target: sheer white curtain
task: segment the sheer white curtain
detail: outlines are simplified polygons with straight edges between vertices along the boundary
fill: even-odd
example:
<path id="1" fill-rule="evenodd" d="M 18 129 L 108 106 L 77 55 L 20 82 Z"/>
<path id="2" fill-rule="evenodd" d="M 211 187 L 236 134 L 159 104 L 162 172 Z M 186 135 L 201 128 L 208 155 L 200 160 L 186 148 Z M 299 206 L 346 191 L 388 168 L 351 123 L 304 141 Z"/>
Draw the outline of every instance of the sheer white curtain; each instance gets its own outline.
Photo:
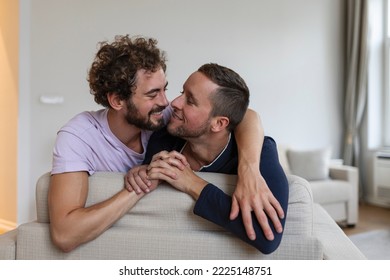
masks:
<path id="1" fill-rule="evenodd" d="M 351 165 L 359 167 L 360 157 L 360 127 L 366 105 L 367 97 L 367 79 L 368 57 L 368 5 L 367 0 L 347 0 L 346 12 L 346 34 L 347 38 L 346 47 L 346 83 L 344 103 L 344 119 L 345 123 L 344 138 L 344 153 L 343 157 L 345 165 Z"/>

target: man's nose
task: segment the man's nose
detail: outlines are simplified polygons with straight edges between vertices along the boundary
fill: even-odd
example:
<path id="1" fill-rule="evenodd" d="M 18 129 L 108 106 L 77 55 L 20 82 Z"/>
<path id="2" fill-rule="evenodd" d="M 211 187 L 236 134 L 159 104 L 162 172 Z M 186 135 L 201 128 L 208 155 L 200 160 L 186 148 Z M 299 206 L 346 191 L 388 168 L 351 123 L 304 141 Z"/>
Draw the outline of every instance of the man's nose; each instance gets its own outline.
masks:
<path id="1" fill-rule="evenodd" d="M 160 96 L 159 101 L 158 99 L 159 105 L 164 106 L 168 106 L 169 104 L 169 102 L 166 96 L 165 92 L 163 92 Z"/>
<path id="2" fill-rule="evenodd" d="M 183 95 L 180 95 L 174 99 L 171 103 L 172 107 L 174 107 L 178 109 L 180 109 L 182 106 Z"/>

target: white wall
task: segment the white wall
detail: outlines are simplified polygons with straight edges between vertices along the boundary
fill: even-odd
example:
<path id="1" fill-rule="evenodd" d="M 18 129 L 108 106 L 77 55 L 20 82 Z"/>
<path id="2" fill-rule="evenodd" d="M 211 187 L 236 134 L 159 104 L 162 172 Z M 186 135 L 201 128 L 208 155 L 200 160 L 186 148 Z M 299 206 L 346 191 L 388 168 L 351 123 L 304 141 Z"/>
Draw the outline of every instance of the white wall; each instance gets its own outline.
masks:
<path id="1" fill-rule="evenodd" d="M 110 40 L 117 34 L 145 35 L 157 38 L 161 48 L 167 51 L 168 59 L 169 99 L 175 97 L 179 92 L 186 77 L 204 62 L 215 62 L 230 67 L 240 73 L 247 82 L 252 93 L 250 106 L 261 114 L 266 134 L 273 136 L 277 142 L 298 148 L 333 147 L 335 157 L 339 156 L 342 133 L 341 113 L 343 66 L 343 0 L 279 0 L 275 1 L 255 0 L 236 1 L 232 0 L 167 0 L 163 1 L 149 0 L 138 1 L 122 0 L 105 1 L 101 0 L 31 0 L 30 28 L 24 36 L 31 36 L 31 60 L 26 61 L 27 69 L 26 80 L 31 81 L 31 87 L 20 93 L 22 103 L 28 93 L 30 116 L 21 125 L 31 130 L 29 141 L 25 140 L 23 146 L 29 151 L 19 159 L 29 163 L 19 168 L 20 177 L 28 171 L 30 184 L 18 187 L 33 189 L 38 176 L 51 169 L 51 152 L 57 129 L 77 112 L 96 108 L 88 89 L 86 75 L 99 41 Z M 20 206 L 19 223 L 34 218 L 34 198 L 30 194 L 28 207 Z M 60 105 L 44 105 L 39 100 L 42 95 L 64 97 L 65 102 Z"/>

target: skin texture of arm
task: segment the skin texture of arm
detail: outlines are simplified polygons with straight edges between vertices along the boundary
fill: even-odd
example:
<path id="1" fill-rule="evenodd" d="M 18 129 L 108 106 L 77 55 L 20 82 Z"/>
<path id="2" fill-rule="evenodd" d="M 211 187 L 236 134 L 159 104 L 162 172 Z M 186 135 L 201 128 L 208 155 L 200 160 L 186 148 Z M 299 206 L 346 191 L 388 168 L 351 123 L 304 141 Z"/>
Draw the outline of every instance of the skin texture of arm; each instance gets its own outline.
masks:
<path id="1" fill-rule="evenodd" d="M 242 217 L 249 240 L 254 240 L 256 237 L 252 222 L 252 211 L 253 211 L 267 239 L 271 241 L 274 237 L 267 218 L 267 214 L 279 234 L 283 230 L 279 218 L 284 218 L 284 213 L 282 208 L 270 191 L 262 175 L 258 172 L 260 163 L 260 157 L 263 144 L 264 133 L 261 121 L 259 115 L 255 111 L 248 109 L 243 119 L 235 130 L 235 134 L 238 150 L 239 157 L 238 170 L 238 180 L 237 185 L 232 197 L 232 206 L 230 214 L 230 219 L 235 219 L 241 208 Z"/>
<path id="2" fill-rule="evenodd" d="M 60 174 L 52 175 L 50 183 L 48 199 L 50 219 L 50 230 L 53 243 L 60 249 L 65 252 L 69 252 L 80 245 L 96 238 L 106 230 L 136 204 L 143 194 L 138 195 L 134 192 L 128 192 L 125 188 L 109 199 L 89 207 L 85 207 L 88 191 L 88 172 L 70 172 Z"/>

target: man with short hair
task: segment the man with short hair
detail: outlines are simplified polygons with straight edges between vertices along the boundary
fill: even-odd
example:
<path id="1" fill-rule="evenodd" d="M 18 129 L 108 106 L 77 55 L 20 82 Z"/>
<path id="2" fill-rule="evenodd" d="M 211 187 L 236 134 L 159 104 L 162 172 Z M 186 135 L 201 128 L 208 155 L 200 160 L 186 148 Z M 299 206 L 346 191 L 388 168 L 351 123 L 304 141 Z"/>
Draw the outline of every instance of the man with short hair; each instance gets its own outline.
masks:
<path id="1" fill-rule="evenodd" d="M 99 236 L 128 211 L 142 198 L 144 194 L 131 193 L 124 189 L 105 201 L 85 207 L 88 191 L 88 176 L 100 171 L 126 172 L 132 167 L 142 163 L 145 157 L 147 144 L 152 133 L 166 124 L 172 111 L 165 94 L 167 87 L 165 54 L 157 46 L 157 40 L 140 37 L 117 36 L 113 42 L 102 42 L 90 69 L 88 79 L 91 91 L 97 104 L 104 106 L 102 110 L 80 113 L 63 126 L 58 133 L 53 153 L 53 165 L 48 198 L 50 221 L 50 232 L 53 243 L 62 250 L 67 252 Z M 253 152 L 245 142 L 254 136 L 237 133 L 237 141 L 244 140 L 239 146 L 243 147 L 241 159 L 250 162 Z M 238 189 L 246 196 L 252 194 L 244 189 L 254 181 L 240 174 L 242 180 Z M 255 119 L 248 119 L 247 125 L 254 123 L 255 136 L 259 126 Z"/>
<path id="2" fill-rule="evenodd" d="M 190 76 L 184 84 L 182 94 L 171 102 L 173 110 L 172 116 L 167 126 L 151 136 L 148 146 L 145 163 L 150 163 L 147 169 L 147 173 L 142 173 L 141 169 L 131 170 L 126 177 L 129 182 L 136 171 L 141 176 L 147 175 L 147 179 L 153 180 L 153 186 L 157 185 L 157 180 L 164 180 L 176 188 L 192 196 L 196 201 L 194 213 L 224 227 L 264 253 L 271 253 L 279 246 L 282 236 L 281 228 L 271 227 L 261 227 L 257 220 L 267 221 L 265 225 L 281 223 L 284 227 L 285 218 L 278 221 L 272 213 L 274 209 L 270 204 L 265 204 L 268 208 L 255 210 L 252 218 L 254 230 L 247 229 L 248 235 L 246 235 L 243 220 L 240 216 L 234 219 L 229 219 L 229 213 L 232 203 L 232 198 L 213 185 L 196 175 L 193 171 L 237 174 L 238 168 L 238 150 L 234 135 L 234 129 L 243 119 L 249 103 L 249 91 L 243 79 L 236 73 L 230 69 L 216 64 L 205 64 Z M 277 148 L 273 139 L 265 136 L 261 156 L 260 171 L 271 191 L 268 193 L 271 201 L 276 198 L 283 208 L 284 213 L 287 213 L 288 197 L 288 183 L 284 172 L 278 160 Z M 267 217 L 266 212 L 271 213 Z"/>

